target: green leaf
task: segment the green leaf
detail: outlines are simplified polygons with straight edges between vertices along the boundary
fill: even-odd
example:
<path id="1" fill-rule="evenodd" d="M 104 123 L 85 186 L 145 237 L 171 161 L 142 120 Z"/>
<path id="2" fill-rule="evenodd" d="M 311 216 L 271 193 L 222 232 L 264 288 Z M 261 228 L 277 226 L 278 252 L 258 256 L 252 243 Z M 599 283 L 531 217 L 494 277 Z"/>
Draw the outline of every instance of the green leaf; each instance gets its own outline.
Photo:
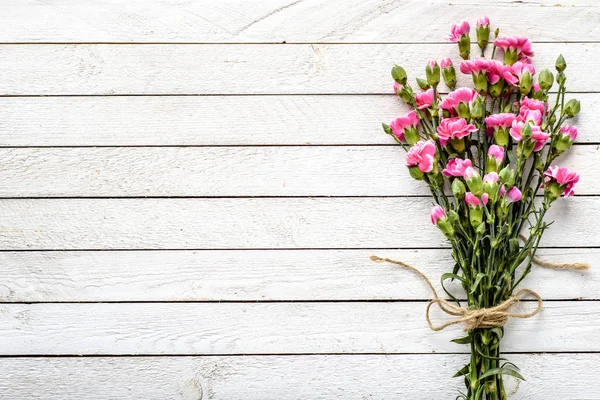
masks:
<path id="1" fill-rule="evenodd" d="M 457 371 L 453 377 L 457 377 L 466 375 L 469 371 L 469 364 L 466 365 L 458 371 Z"/>
<path id="2" fill-rule="evenodd" d="M 472 342 L 472 338 L 469 334 L 469 336 L 464 337 L 451 340 L 451 342 L 453 342 L 459 344 L 469 344 Z"/>
<path id="3" fill-rule="evenodd" d="M 490 376 L 503 374 L 504 375 L 509 375 L 517 378 L 524 381 L 525 379 L 516 371 L 512 369 L 506 368 L 495 368 L 487 371 L 480 376 L 478 380 L 480 381 Z"/>
<path id="4" fill-rule="evenodd" d="M 480 273 L 477 274 L 476 277 L 474 284 L 470 292 L 470 294 L 473 294 L 476 290 L 480 283 L 483 278 L 486 277 L 486 274 L 480 272 Z"/>
<path id="5" fill-rule="evenodd" d="M 497 327 L 492 329 L 489 331 L 493 333 L 499 338 L 497 339 L 501 339 L 503 336 L 503 330 L 499 327 Z"/>
<path id="6" fill-rule="evenodd" d="M 462 281 L 460 282 L 465 282 L 464 278 L 456 274 L 450 273 L 445 273 L 441 276 L 441 280 L 442 282 L 448 279 L 452 279 L 452 280 L 456 279 Z"/>

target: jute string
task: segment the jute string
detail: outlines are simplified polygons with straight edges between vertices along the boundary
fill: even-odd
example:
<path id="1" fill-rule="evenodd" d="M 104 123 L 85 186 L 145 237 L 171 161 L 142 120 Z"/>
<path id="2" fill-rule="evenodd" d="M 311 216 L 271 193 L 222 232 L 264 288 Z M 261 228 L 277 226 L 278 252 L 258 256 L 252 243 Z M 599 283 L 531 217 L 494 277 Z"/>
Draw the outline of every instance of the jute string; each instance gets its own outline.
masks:
<path id="1" fill-rule="evenodd" d="M 529 289 L 522 289 L 505 301 L 494 307 L 478 309 L 468 309 L 459 306 L 439 297 L 430 280 L 417 268 L 403 262 L 379 257 L 374 255 L 369 258 L 376 262 L 386 262 L 401 266 L 413 272 L 421 278 L 430 288 L 434 298 L 428 304 L 426 310 L 426 320 L 431 330 L 440 331 L 449 326 L 462 323 L 466 324 L 465 330 L 471 330 L 479 328 L 493 328 L 502 326 L 506 324 L 508 318 L 530 318 L 537 314 L 541 311 L 543 302 L 541 296 L 535 292 Z M 533 297 L 537 300 L 537 307 L 534 311 L 526 313 L 513 313 L 508 311 L 513 305 L 518 304 L 525 295 L 529 295 Z M 457 318 L 436 326 L 432 323 L 430 317 L 430 309 L 436 303 L 442 311 Z"/>
<path id="2" fill-rule="evenodd" d="M 545 261 L 533 256 L 531 259 L 533 263 L 539 266 L 555 269 L 563 269 L 582 270 L 586 270 L 590 268 L 590 264 L 581 262 L 569 263 L 553 263 Z M 522 234 L 520 234 L 520 238 L 524 241 L 527 241 L 527 238 Z"/>

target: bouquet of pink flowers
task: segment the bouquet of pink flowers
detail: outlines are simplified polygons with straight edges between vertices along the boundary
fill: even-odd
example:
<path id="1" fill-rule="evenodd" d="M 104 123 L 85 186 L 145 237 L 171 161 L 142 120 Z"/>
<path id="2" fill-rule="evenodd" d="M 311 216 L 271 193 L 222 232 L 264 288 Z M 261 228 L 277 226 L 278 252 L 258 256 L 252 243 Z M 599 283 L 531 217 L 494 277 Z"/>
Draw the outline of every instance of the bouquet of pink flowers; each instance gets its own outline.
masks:
<path id="1" fill-rule="evenodd" d="M 557 97 L 549 103 L 549 93 L 556 77 L 546 68 L 537 75 L 530 58 L 534 55 L 530 40 L 523 37 L 499 37 L 499 30 L 495 30 L 490 59 L 483 56 L 490 37 L 490 20 L 486 17 L 477 22 L 476 34 L 481 58 L 470 59 L 471 44 L 469 23 L 464 21 L 454 26 L 448 39 L 457 43 L 461 59 L 460 72 L 472 77 L 474 89 L 465 87 L 454 90 L 457 80 L 452 60 L 429 61 L 425 69 L 426 77 L 415 79 L 422 90 L 416 93 L 408 83 L 405 70 L 399 66 L 393 66 L 394 91 L 413 111 L 382 126 L 407 152 L 406 163 L 411 176 L 428 184 L 436 204 L 431 212 L 431 222 L 439 228 L 451 244 L 455 266 L 441 277 L 442 286 L 451 300 L 436 298 L 428 305 L 437 304 L 445 312 L 457 318 L 436 328 L 428 321 L 433 329 L 438 330 L 455 323 L 465 323 L 468 335 L 454 342 L 470 345 L 470 362 L 458 371 L 456 376 L 464 376 L 466 391 L 458 396 L 462 399 L 507 399 L 502 376 L 508 374 L 523 380 L 515 365 L 500 357 L 500 345 L 507 319 L 511 317 L 528 318 L 539 311 L 541 301 L 538 295 L 526 289 L 516 290 L 523 279 L 530 272 L 541 237 L 549 224 L 544 219 L 546 212 L 560 196 L 572 196 L 579 177 L 576 173 L 554 164 L 555 160 L 572 146 L 578 133 L 575 126 L 564 124 L 580 112 L 580 102 L 574 99 L 566 101 L 566 63 L 561 54 L 556 61 Z M 512 313 L 508 310 L 526 294 L 538 298 L 538 310 L 527 314 Z M 458 282 L 464 290 L 467 304 L 465 308 L 444 286 L 450 281 Z M 442 78 L 452 91 L 444 97 L 439 94 L 438 86 Z M 494 58 L 502 52 L 502 61 Z M 574 268 L 586 267 L 575 263 Z"/>

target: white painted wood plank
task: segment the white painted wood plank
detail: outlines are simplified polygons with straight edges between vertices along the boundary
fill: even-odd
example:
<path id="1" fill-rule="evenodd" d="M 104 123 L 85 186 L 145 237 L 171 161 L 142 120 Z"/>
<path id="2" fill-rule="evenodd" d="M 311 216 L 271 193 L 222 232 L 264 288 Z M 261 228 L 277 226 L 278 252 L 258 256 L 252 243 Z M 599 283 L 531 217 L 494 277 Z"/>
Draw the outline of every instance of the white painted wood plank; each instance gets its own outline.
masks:
<path id="1" fill-rule="evenodd" d="M 390 69 L 395 62 L 404 65 L 413 82 L 415 75 L 422 76 L 427 59 L 451 57 L 458 63 L 456 44 L 439 44 L 310 44 L 284 45 L 262 44 L 253 45 L 217 44 L 191 45 L 110 45 L 106 44 L 84 45 L 0 45 L 0 57 L 3 61 L 3 72 L 0 76 L 0 95 L 79 95 L 151 94 L 357 94 L 390 93 L 391 80 Z M 600 58 L 590 56 L 600 51 L 600 44 L 537 43 L 533 46 L 536 53 L 535 65 L 552 67 L 558 54 L 562 52 L 568 63 L 568 89 L 573 92 L 598 90 L 593 83 L 600 81 Z M 471 77 L 459 74 L 459 86 L 471 83 Z M 237 129 L 237 121 L 233 122 L 231 129 Z"/>
<path id="2" fill-rule="evenodd" d="M 54 252 L 0 252 L 0 302 L 129 301 L 209 301 L 300 300 L 362 300 L 429 299 L 432 295 L 428 288 L 409 272 L 386 263 L 373 263 L 368 256 L 375 254 L 403 261 L 416 266 L 429 276 L 440 293 L 439 277 L 452 269 L 453 264 L 449 249 L 429 249 L 423 250 L 311 250 L 255 251 L 152 251 Z M 537 255 L 550 262 L 587 261 L 593 267 L 587 271 L 559 271 L 546 268 L 537 268 L 523 281 L 522 286 L 533 289 L 547 299 L 600 299 L 599 249 L 540 249 Z M 449 285 L 452 291 L 461 297 L 459 288 Z"/>
<path id="3" fill-rule="evenodd" d="M 0 149 L 0 197 L 57 197 L 74 196 L 78 197 L 175 196 L 358 196 L 429 195 L 427 185 L 411 178 L 405 165 L 406 154 L 400 146 L 356 147 L 232 147 L 186 148 L 38 148 Z M 577 186 L 577 194 L 600 194 L 600 150 L 595 146 L 575 146 L 556 163 L 576 170 L 583 178 Z"/>
<path id="4" fill-rule="evenodd" d="M 467 362 L 467 355 L 312 355 L 306 356 L 185 357 L 67 358 L 0 358 L 0 372 L 5 379 L 0 381 L 0 391 L 9 398 L 42 398 L 48 400 L 78 400 L 83 398 L 91 400 L 170 399 L 197 400 L 201 399 L 224 400 L 293 400 L 303 398 L 362 400 L 366 398 L 381 399 L 392 398 L 422 400 L 454 398 L 462 387 L 462 380 L 451 377 L 459 367 Z M 599 354 L 514 354 L 507 357 L 518 366 L 527 380 L 519 385 L 510 377 L 505 378 L 511 399 L 591 399 L 600 389 L 600 383 L 596 378 L 600 372 Z"/>
<path id="5" fill-rule="evenodd" d="M 6 199 L 0 201 L 0 238 L 3 250 L 80 249 L 198 249 L 303 248 L 433 248 L 448 245 L 442 234 L 428 221 L 432 202 L 421 198 L 281 198 L 160 199 L 149 198 L 145 199 Z M 545 233 L 542 245 L 553 247 L 600 247 L 600 223 L 596 212 L 599 202 L 598 197 L 576 197 L 563 199 L 555 204 L 547 215 L 547 221 L 556 220 L 555 224 Z"/>
<path id="6" fill-rule="evenodd" d="M 2 339 L 0 355 L 60 355 L 83 354 L 87 355 L 220 354 L 392 353 L 468 352 L 468 346 L 449 342 L 464 335 L 463 327 L 456 325 L 439 332 L 431 331 L 425 320 L 425 302 L 283 303 L 68 303 L 0 304 L 0 332 Z M 528 320 L 514 319 L 507 323 L 503 346 L 504 351 L 530 352 L 599 351 L 598 332 L 600 325 L 596 317 L 600 311 L 600 302 L 553 301 L 545 303 L 542 313 Z M 431 316 L 434 321 L 444 322 L 449 317 L 438 310 L 433 310 Z M 529 310 L 536 306 L 534 302 L 527 302 L 518 308 Z"/>
<path id="7" fill-rule="evenodd" d="M 394 141 L 382 132 L 380 122 L 388 122 L 409 111 L 400 101 L 391 94 L 387 96 L 381 95 L 347 96 L 340 95 L 322 96 L 314 95 L 292 96 L 193 96 L 55 97 L 0 98 L 0 146 L 96 146 L 177 145 L 338 144 L 390 144 Z M 581 100 L 582 112 L 573 122 L 579 129 L 578 143 L 600 142 L 600 133 L 596 128 L 600 123 L 600 113 L 595 112 L 600 106 L 600 93 L 580 93 L 571 95 Z M 232 121 L 239 128 L 233 129 L 227 127 Z"/>
<path id="8" fill-rule="evenodd" d="M 466 18 L 475 26 L 476 19 L 486 15 L 491 16 L 494 27 L 499 26 L 506 35 L 529 35 L 535 40 L 600 40 L 596 3 L 591 0 L 578 0 L 562 5 L 553 0 L 512 2 L 505 0 L 492 3 L 477 3 L 461 0 L 451 2 L 438 0 L 428 2 L 412 1 L 385 1 L 367 0 L 335 1 L 313 0 L 306 1 L 276 0 L 249 2 L 234 0 L 183 2 L 168 0 L 101 1 L 87 2 L 51 0 L 47 1 L 7 2 L 0 10 L 0 40 L 4 42 L 255 42 L 307 41 L 356 42 L 442 41 L 453 23 Z"/>

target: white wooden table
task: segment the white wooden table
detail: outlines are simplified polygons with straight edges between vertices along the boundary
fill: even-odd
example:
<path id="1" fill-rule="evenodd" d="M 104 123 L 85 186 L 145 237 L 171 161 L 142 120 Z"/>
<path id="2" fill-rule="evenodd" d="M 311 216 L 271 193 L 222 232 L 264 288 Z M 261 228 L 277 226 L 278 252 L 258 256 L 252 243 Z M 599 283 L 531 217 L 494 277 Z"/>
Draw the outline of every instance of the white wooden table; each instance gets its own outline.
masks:
<path id="1" fill-rule="evenodd" d="M 457 54 L 443 39 L 453 22 L 487 16 L 506 34 L 523 34 L 533 39 L 537 68 L 552 67 L 559 52 L 568 60 L 568 90 L 582 101 L 579 144 L 561 162 L 582 174 L 576 197 L 559 202 L 551 213 L 556 222 L 549 231 L 539 254 L 550 261 L 589 261 L 593 268 L 586 272 L 557 272 L 538 268 L 523 285 L 540 292 L 546 300 L 543 314 L 526 321 L 510 321 L 504 349 L 528 380 L 515 389 L 514 399 L 600 400 L 600 217 L 600 129 L 600 7 L 594 0 L 498 2 L 494 5 L 469 1 L 293 0 L 240 1 L 116 0 L 20 0 L 0 2 L 0 398 L 6 399 L 213 399 L 217 400 L 358 399 L 452 399 L 463 383 L 451 377 L 467 358 L 466 348 L 448 341 L 462 334 L 459 326 L 437 333 L 429 332 L 423 315 L 428 289 L 410 273 L 368 260 L 373 253 L 414 263 L 435 279 L 452 265 L 444 238 L 428 222 L 429 201 L 423 187 L 411 179 L 403 165 L 404 154 L 381 131 L 380 122 L 387 122 L 405 111 L 391 93 L 390 66 L 402 63 L 412 77 L 420 75 L 427 59 Z"/>

